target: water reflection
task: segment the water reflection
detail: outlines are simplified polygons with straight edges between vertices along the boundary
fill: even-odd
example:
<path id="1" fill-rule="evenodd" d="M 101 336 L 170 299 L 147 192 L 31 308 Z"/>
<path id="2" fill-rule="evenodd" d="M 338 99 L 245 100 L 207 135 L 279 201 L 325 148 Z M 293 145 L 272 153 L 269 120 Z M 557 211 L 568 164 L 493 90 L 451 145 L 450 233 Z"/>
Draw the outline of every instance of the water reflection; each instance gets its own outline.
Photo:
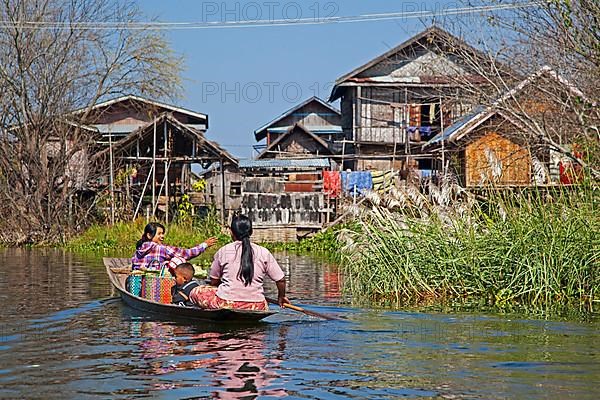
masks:
<path id="1" fill-rule="evenodd" d="M 135 321 L 130 325 L 132 338 L 141 338 L 139 349 L 140 360 L 146 363 L 143 374 L 153 377 L 183 372 L 202 375 L 207 381 L 207 385 L 213 388 L 211 392 L 213 398 L 226 399 L 234 399 L 241 398 L 250 399 L 260 396 L 268 396 L 283 397 L 288 395 L 282 387 L 273 386 L 274 380 L 280 376 L 274 372 L 282 359 L 275 354 L 267 354 L 267 345 L 268 335 L 264 328 L 256 328 L 232 331 L 204 330 L 198 327 L 182 326 L 169 323 L 149 321 Z M 186 388 L 190 383 L 186 380 L 169 380 L 168 384 L 163 382 L 152 386 L 156 390 Z M 280 354 L 285 348 L 285 340 L 280 340 L 278 350 Z M 286 326 L 282 326 L 278 328 L 285 337 Z"/>
<path id="2" fill-rule="evenodd" d="M 341 299 L 341 289 L 340 284 L 341 280 L 338 266 L 333 264 L 290 253 L 279 253 L 275 255 L 279 263 L 286 274 L 288 281 L 290 299 L 299 299 L 305 302 L 311 302 L 320 304 L 331 303 L 337 304 Z"/>
<path id="3" fill-rule="evenodd" d="M 96 273 L 71 253 L 53 249 L 42 249 L 33 251 L 26 249 L 6 249 L 0 251 L 0 265 L 2 269 L 0 276 L 0 320 L 22 318 L 44 314 L 50 311 L 63 309 L 75 306 L 92 298 L 104 297 L 107 293 L 103 290 L 97 291 L 93 281 L 106 282 L 106 276 Z"/>
<path id="4" fill-rule="evenodd" d="M 217 389 L 213 394 L 215 398 L 227 399 L 244 397 L 245 398 L 253 398 L 258 395 L 283 397 L 287 394 L 282 387 L 268 389 L 279 376 L 274 371 L 278 366 L 278 359 L 266 359 L 266 335 L 264 331 L 245 332 L 246 338 L 223 335 L 214 335 L 194 348 L 195 354 L 211 354 L 210 365 L 205 366 L 212 375 L 212 384 Z"/>

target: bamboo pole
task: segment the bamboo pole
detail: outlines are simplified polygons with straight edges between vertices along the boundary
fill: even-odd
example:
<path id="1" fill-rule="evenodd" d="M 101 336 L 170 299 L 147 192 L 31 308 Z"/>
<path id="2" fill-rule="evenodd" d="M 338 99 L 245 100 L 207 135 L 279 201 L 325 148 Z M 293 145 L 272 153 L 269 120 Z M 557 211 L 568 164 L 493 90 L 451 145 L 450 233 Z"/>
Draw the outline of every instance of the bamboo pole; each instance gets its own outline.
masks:
<path id="1" fill-rule="evenodd" d="M 113 160 L 112 137 L 112 131 L 109 127 L 108 133 L 109 139 L 109 157 L 110 179 L 110 183 L 111 205 L 111 225 L 114 225 L 115 221 L 115 212 L 114 205 L 115 201 L 114 192 L 114 181 Z"/>
<path id="2" fill-rule="evenodd" d="M 405 125 L 404 134 L 405 143 L 404 144 L 404 150 L 406 156 L 408 154 L 409 140 L 409 134 L 408 129 L 410 125 L 411 105 L 408 104 L 408 92 L 406 87 L 405 89 L 405 102 L 408 112 L 407 124 Z M 406 157 L 406 166 L 404 167 L 408 168 L 408 157 Z"/>
<path id="3" fill-rule="evenodd" d="M 221 192 L 222 196 L 221 213 L 221 217 L 223 225 L 224 224 L 226 224 L 225 215 L 225 208 L 226 204 L 225 193 L 225 179 L 224 168 L 223 159 L 220 160 L 221 178 L 221 184 L 222 188 Z"/>
<path id="4" fill-rule="evenodd" d="M 164 161 L 164 167 L 165 179 L 164 177 L 165 185 L 165 194 L 166 198 L 165 215 L 165 221 L 168 225 L 169 221 L 169 189 L 168 170 L 167 161 Z M 168 145 L 167 124 L 165 119 L 163 127 L 164 152 L 164 157 L 167 158 L 168 156 L 168 148 L 167 150 Z"/>
<path id="5" fill-rule="evenodd" d="M 152 168 L 152 206 L 153 210 L 155 209 L 155 196 L 156 178 L 155 174 L 156 168 L 156 138 L 157 140 L 156 134 L 157 136 L 156 118 L 154 119 L 153 134 L 153 145 Z M 154 210 L 151 216 L 154 217 Z"/>
<path id="6" fill-rule="evenodd" d="M 362 139 L 362 125 L 363 127 L 362 118 L 362 105 L 361 96 L 362 90 L 361 86 L 357 86 L 357 108 L 356 112 L 357 124 L 356 129 L 357 133 L 355 136 L 355 140 L 361 141 Z"/>
<path id="7" fill-rule="evenodd" d="M 442 141 L 441 141 L 442 163 L 442 175 L 445 176 L 446 174 L 446 170 L 445 163 L 446 165 L 445 154 L 445 148 L 444 127 L 443 114 L 442 103 L 442 99 L 440 95 L 440 102 L 439 100 L 440 110 L 440 117 L 441 137 Z"/>
<path id="8" fill-rule="evenodd" d="M 132 179 L 129 172 L 130 170 L 130 165 L 128 162 L 126 165 L 126 171 L 127 175 L 125 181 L 126 196 L 124 204 L 129 204 L 130 196 L 130 180 Z"/>
<path id="9" fill-rule="evenodd" d="M 156 205 L 155 203 L 154 208 L 152 214 L 154 216 L 158 207 L 159 200 L 161 195 L 162 195 L 162 191 L 165 186 L 165 181 L 167 177 L 166 173 L 165 176 L 161 184 L 158 195 Z M 170 167 L 170 163 L 166 166 L 166 170 L 167 174 Z"/>
<path id="10" fill-rule="evenodd" d="M 138 203 L 136 209 L 134 213 L 133 220 L 135 220 L 139 211 L 147 186 L 152 175 L 152 170 L 154 166 L 151 166 L 151 170 L 149 172 L 148 177 L 147 177 Z"/>
<path id="11" fill-rule="evenodd" d="M 180 194 L 183 195 L 184 195 L 187 188 L 186 187 L 186 177 L 188 165 L 187 164 L 183 164 L 181 169 L 180 182 Z"/>

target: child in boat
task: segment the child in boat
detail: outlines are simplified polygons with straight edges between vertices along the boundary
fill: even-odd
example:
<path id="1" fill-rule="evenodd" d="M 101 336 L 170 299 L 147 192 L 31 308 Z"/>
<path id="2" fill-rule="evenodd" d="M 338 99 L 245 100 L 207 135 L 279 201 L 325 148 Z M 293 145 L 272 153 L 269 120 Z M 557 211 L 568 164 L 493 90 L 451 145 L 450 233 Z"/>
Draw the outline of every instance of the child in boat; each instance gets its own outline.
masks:
<path id="1" fill-rule="evenodd" d="M 190 294 L 191 301 L 203 308 L 212 309 L 228 308 L 232 309 L 255 310 L 268 310 L 268 304 L 264 296 L 263 281 L 266 276 L 276 282 L 278 290 L 278 302 L 280 306 L 290 301 L 285 297 L 286 291 L 285 274 L 271 253 L 265 248 L 250 242 L 252 227 L 250 219 L 242 214 L 233 218 L 230 229 L 234 242 L 222 247 L 215 255 L 209 274 L 211 286 L 200 286 L 193 289 Z"/>
<path id="2" fill-rule="evenodd" d="M 213 237 L 209 238 L 199 245 L 189 249 L 183 249 L 163 244 L 165 232 L 165 227 L 161 224 L 156 222 L 152 222 L 146 225 L 142 238 L 136 243 L 136 250 L 131 260 L 133 270 L 144 268 L 151 270 L 158 270 L 175 257 L 180 257 L 187 261 L 197 256 L 216 243 L 217 239 Z"/>
<path id="3" fill-rule="evenodd" d="M 172 297 L 172 303 L 182 306 L 192 306 L 196 305 L 190 300 L 190 294 L 192 290 L 200 285 L 194 278 L 194 267 L 189 263 L 185 262 L 178 265 L 173 269 L 176 283 L 171 289 Z"/>

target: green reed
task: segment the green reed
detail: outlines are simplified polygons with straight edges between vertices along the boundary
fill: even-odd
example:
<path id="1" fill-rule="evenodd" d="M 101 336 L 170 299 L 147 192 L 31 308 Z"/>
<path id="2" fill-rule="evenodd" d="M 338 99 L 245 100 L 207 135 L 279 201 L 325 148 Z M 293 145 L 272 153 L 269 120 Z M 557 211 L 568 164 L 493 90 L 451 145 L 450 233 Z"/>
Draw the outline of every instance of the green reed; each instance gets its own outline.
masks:
<path id="1" fill-rule="evenodd" d="M 600 255 L 598 203 L 598 189 L 587 187 L 573 191 L 564 189 L 505 192 L 491 189 L 477 195 L 477 199 L 448 206 L 438 206 L 429 202 L 416 209 L 414 204 L 391 209 L 379 203 L 359 216 L 359 229 L 344 230 L 339 238 L 347 244 L 342 248 L 345 289 L 357 302 L 416 303 L 472 299 L 483 299 L 490 305 L 508 307 L 518 305 L 542 308 L 560 304 L 576 305 L 590 309 L 600 301 Z"/>

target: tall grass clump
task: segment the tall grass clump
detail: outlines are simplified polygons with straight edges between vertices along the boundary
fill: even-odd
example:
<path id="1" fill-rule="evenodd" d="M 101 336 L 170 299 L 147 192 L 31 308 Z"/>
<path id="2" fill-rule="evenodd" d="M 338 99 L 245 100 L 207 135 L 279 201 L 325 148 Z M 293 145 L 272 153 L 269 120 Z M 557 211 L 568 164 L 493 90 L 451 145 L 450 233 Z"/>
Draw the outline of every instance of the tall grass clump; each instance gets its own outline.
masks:
<path id="1" fill-rule="evenodd" d="M 445 183 L 440 190 L 431 184 L 427 197 L 413 188 L 394 191 L 385 198 L 375 194 L 370 195 L 370 208 L 363 210 L 357 219 L 357 229 L 341 231 L 339 237 L 345 243 L 342 249 L 345 288 L 354 299 L 360 302 L 392 302 L 396 304 L 471 299 L 484 300 L 488 304 L 502 307 L 523 306 L 543 309 L 563 305 L 591 308 L 600 301 L 600 255 L 598 203 L 600 198 L 597 187 L 587 186 L 574 189 L 503 191 L 491 188 L 475 195 L 466 192 L 455 185 Z"/>

